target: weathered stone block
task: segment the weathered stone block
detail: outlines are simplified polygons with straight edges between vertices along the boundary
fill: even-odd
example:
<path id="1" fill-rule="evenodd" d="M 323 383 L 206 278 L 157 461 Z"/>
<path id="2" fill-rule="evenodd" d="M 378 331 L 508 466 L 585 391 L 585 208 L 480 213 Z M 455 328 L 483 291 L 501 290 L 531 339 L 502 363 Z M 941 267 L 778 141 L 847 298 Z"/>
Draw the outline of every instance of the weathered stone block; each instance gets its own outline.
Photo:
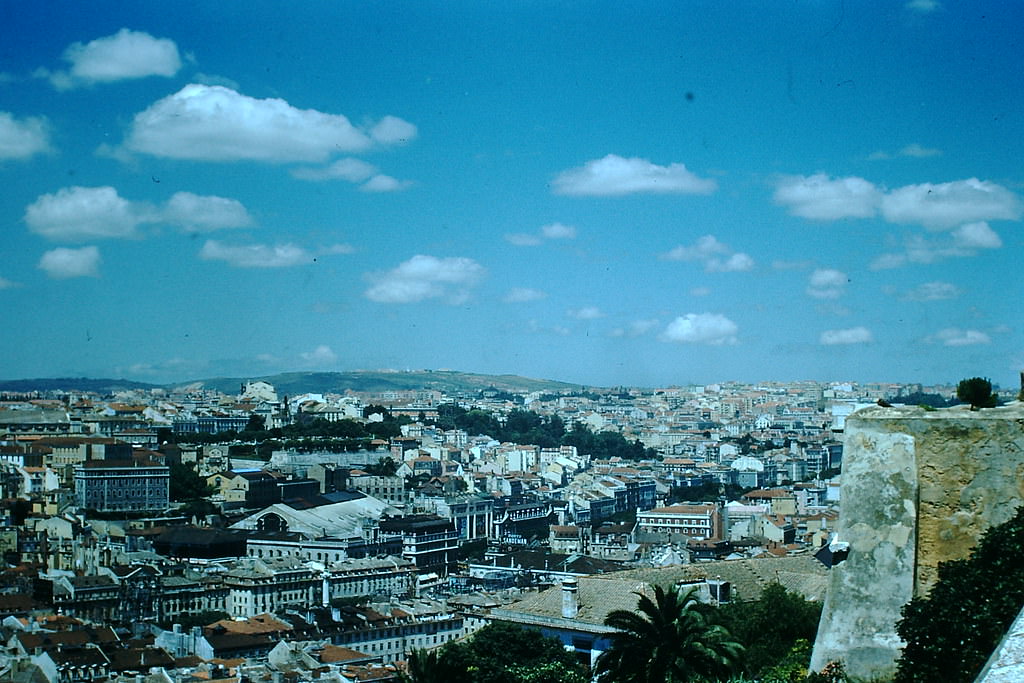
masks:
<path id="1" fill-rule="evenodd" d="M 859 411 L 846 419 L 840 517 L 837 531 L 840 540 L 850 543 L 849 559 L 831 570 L 830 582 L 812 658 L 812 668 L 819 670 L 830 661 L 843 661 L 852 679 L 884 679 L 894 674 L 902 643 L 895 631 L 902 606 L 914 596 L 926 594 L 936 580 L 938 563 L 967 556 L 985 530 L 1008 520 L 1024 499 L 1024 406 L 1016 403 L 1004 407 L 972 411 L 965 407 L 931 411 L 915 407 L 871 407 Z"/>

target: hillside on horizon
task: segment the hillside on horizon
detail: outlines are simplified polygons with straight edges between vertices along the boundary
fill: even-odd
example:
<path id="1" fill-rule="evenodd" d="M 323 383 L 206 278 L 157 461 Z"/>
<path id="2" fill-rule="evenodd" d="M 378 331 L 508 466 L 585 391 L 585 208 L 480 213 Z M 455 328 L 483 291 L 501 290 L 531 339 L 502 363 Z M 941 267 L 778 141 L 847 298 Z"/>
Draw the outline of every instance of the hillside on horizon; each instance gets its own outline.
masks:
<path id="1" fill-rule="evenodd" d="M 523 377 L 509 374 L 497 375 L 479 374 L 445 370 L 441 371 L 424 370 L 406 371 L 359 370 L 342 372 L 291 372 L 249 377 L 224 377 L 199 379 L 162 385 L 119 379 L 91 378 L 47 378 L 0 380 L 0 391 L 11 392 L 86 391 L 106 394 L 129 390 L 170 389 L 193 385 L 198 385 L 227 394 L 237 394 L 244 383 L 250 381 L 264 381 L 272 384 L 280 395 L 294 395 L 308 393 L 343 393 L 348 390 L 359 392 L 405 391 L 419 389 L 437 390 L 447 393 L 472 393 L 491 387 L 504 391 L 517 392 L 544 391 L 569 391 L 585 389 L 585 385 Z"/>

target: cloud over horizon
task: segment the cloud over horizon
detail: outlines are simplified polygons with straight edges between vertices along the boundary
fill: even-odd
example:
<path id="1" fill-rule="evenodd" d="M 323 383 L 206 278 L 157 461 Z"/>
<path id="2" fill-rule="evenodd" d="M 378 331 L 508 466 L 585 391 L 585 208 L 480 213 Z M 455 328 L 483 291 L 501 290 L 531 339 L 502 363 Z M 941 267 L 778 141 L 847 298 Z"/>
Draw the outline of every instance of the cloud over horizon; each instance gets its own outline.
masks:
<path id="1" fill-rule="evenodd" d="M 834 269 L 816 269 L 809 278 L 809 282 L 806 291 L 809 296 L 820 299 L 837 299 L 844 294 L 848 281 L 847 273 Z"/>
<path id="2" fill-rule="evenodd" d="M 256 99 L 222 86 L 210 86 L 192 83 L 173 94 L 159 100 L 135 116 L 124 144 L 126 150 L 160 157 L 206 161 L 254 161 L 274 163 L 297 162 L 325 162 L 333 153 L 368 150 L 376 143 L 392 144 L 391 136 L 385 135 L 376 139 L 369 133 L 356 127 L 343 115 L 297 108 L 280 98 Z M 386 128 L 395 129 L 401 120 L 390 116 Z"/>
<path id="3" fill-rule="evenodd" d="M 473 259 L 462 257 L 450 257 L 440 258 L 428 255 L 416 255 L 389 271 L 367 275 L 373 284 L 363 293 L 369 300 L 379 303 L 415 303 L 429 299 L 441 299 L 451 304 L 463 303 L 468 297 L 471 290 L 486 274 L 486 269 Z"/>
<path id="4" fill-rule="evenodd" d="M 227 245 L 215 240 L 207 240 L 199 252 L 199 257 L 204 260 L 219 260 L 239 268 L 280 268 L 312 263 L 313 255 L 306 249 L 291 243 L 273 245 L 259 244 L 241 245 L 237 246 Z"/>
<path id="5" fill-rule="evenodd" d="M 253 221 L 245 207 L 237 200 L 215 196 L 203 196 L 188 192 L 177 192 L 162 206 L 154 206 L 144 202 L 134 202 L 121 197 L 113 186 L 89 187 L 74 186 L 60 189 L 55 193 L 41 195 L 26 208 L 24 219 L 30 231 L 52 241 L 78 241 L 141 237 L 137 229 L 142 224 L 163 223 L 177 226 L 186 232 L 202 232 L 250 226 Z"/>
<path id="6" fill-rule="evenodd" d="M 731 320 L 724 315 L 709 313 L 689 313 L 672 320 L 659 337 L 662 341 L 676 343 L 717 345 L 732 345 L 737 343 L 738 326 Z"/>
<path id="7" fill-rule="evenodd" d="M 42 117 L 29 117 L 19 120 L 10 112 L 0 111 L 0 159 L 27 159 L 38 154 L 47 152 L 51 150 L 49 127 L 47 120 Z"/>
<path id="8" fill-rule="evenodd" d="M 625 158 L 612 153 L 600 159 L 589 161 L 583 166 L 560 172 L 552 183 L 554 194 L 573 196 L 623 196 L 633 194 L 712 194 L 717 188 L 717 182 L 711 179 L 703 179 L 691 172 L 681 163 L 673 163 L 667 166 L 659 166 L 645 159 L 637 158 Z"/>
<path id="9" fill-rule="evenodd" d="M 733 252 L 729 247 L 718 240 L 715 236 L 709 234 L 701 237 L 691 246 L 678 246 L 662 255 L 662 259 L 674 261 L 697 261 L 702 263 L 706 272 L 740 272 L 752 270 L 756 263 L 748 254 L 741 252 Z"/>
<path id="10" fill-rule="evenodd" d="M 53 86 L 60 91 L 89 85 L 156 76 L 170 77 L 175 75 L 183 65 L 175 41 L 164 38 L 156 38 L 148 33 L 122 28 L 116 34 L 96 39 L 84 44 L 80 42 L 71 43 L 61 57 L 72 66 L 67 70 L 52 71 L 41 67 L 36 75 L 48 78 Z"/>
<path id="11" fill-rule="evenodd" d="M 42 270 L 52 279 L 67 279 L 79 277 L 99 277 L 100 252 L 96 246 L 86 246 L 78 249 L 64 248 L 58 248 L 45 252 L 38 263 L 38 268 Z"/>
<path id="12" fill-rule="evenodd" d="M 575 239 L 577 235 L 577 231 L 576 227 L 556 222 L 542 226 L 537 233 L 508 233 L 504 235 L 504 239 L 508 242 L 516 246 L 538 246 L 548 240 L 564 240 Z"/>
<path id="13" fill-rule="evenodd" d="M 860 177 L 831 178 L 821 172 L 811 176 L 783 176 L 777 181 L 773 199 L 775 203 L 787 207 L 791 214 L 815 221 L 833 221 L 845 218 L 868 218 L 880 215 L 887 222 L 899 224 L 918 224 L 930 230 L 947 230 L 966 223 L 994 220 L 1019 220 L 1022 214 L 1022 203 L 1019 197 L 1003 186 L 974 178 L 944 183 L 924 183 L 903 186 L 887 191 Z"/>

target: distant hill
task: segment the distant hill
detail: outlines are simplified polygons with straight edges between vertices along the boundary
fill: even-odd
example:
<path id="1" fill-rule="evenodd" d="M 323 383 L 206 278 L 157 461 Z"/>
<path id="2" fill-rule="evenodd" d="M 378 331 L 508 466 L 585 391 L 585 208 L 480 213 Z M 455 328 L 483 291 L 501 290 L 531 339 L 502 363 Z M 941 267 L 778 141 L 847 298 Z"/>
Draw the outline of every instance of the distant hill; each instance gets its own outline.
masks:
<path id="1" fill-rule="evenodd" d="M 159 385 L 150 384 L 122 379 L 96 379 L 84 378 L 50 378 L 7 380 L 0 380 L 0 392 L 24 393 L 36 391 L 42 392 L 59 391 L 84 391 L 105 394 L 111 394 L 120 391 L 136 389 L 144 390 L 159 388 Z"/>
<path id="2" fill-rule="evenodd" d="M 273 384 L 280 395 L 296 395 L 306 393 L 343 393 L 347 390 L 359 392 L 375 392 L 432 389 L 450 394 L 475 393 L 490 387 L 509 392 L 564 392 L 587 389 L 585 386 L 550 380 L 541 380 L 511 375 L 489 375 L 447 371 L 411 371 L 296 372 L 256 377 L 202 379 L 170 385 L 157 385 L 120 379 L 54 378 L 0 380 L 0 392 L 19 392 L 85 391 L 106 394 L 135 389 L 144 390 L 199 385 L 231 395 L 236 394 L 245 382 L 260 380 Z"/>
<path id="3" fill-rule="evenodd" d="M 238 378 L 219 378 L 199 380 L 205 387 L 229 394 L 237 393 L 243 382 L 261 380 L 273 384 L 279 395 L 295 395 L 305 393 L 343 393 L 347 390 L 359 392 L 374 392 L 430 389 L 450 393 L 474 393 L 489 387 L 511 392 L 550 391 L 554 392 L 582 390 L 584 386 L 550 380 L 540 380 L 511 375 L 488 375 L 449 371 L 414 371 L 295 372 L 260 377 Z"/>

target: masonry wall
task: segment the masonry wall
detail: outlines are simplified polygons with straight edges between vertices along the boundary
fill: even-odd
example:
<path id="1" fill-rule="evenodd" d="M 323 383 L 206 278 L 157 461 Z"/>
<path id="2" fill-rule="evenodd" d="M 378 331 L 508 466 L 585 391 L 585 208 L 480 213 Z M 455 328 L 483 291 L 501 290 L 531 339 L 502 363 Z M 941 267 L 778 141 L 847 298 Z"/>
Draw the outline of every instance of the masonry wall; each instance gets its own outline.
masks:
<path id="1" fill-rule="evenodd" d="M 1024 500 L 1024 405 L 1015 403 L 1005 407 L 972 411 L 965 407 L 928 411 L 917 407 L 865 408 L 846 419 L 838 540 L 850 543 L 850 557 L 830 570 L 829 586 L 812 658 L 812 668 L 819 670 L 831 661 L 843 661 L 853 680 L 883 679 L 894 674 L 902 643 L 895 630 L 902 606 L 914 596 L 926 594 L 935 581 L 939 562 L 966 557 L 986 529 L 1008 520 Z"/>

